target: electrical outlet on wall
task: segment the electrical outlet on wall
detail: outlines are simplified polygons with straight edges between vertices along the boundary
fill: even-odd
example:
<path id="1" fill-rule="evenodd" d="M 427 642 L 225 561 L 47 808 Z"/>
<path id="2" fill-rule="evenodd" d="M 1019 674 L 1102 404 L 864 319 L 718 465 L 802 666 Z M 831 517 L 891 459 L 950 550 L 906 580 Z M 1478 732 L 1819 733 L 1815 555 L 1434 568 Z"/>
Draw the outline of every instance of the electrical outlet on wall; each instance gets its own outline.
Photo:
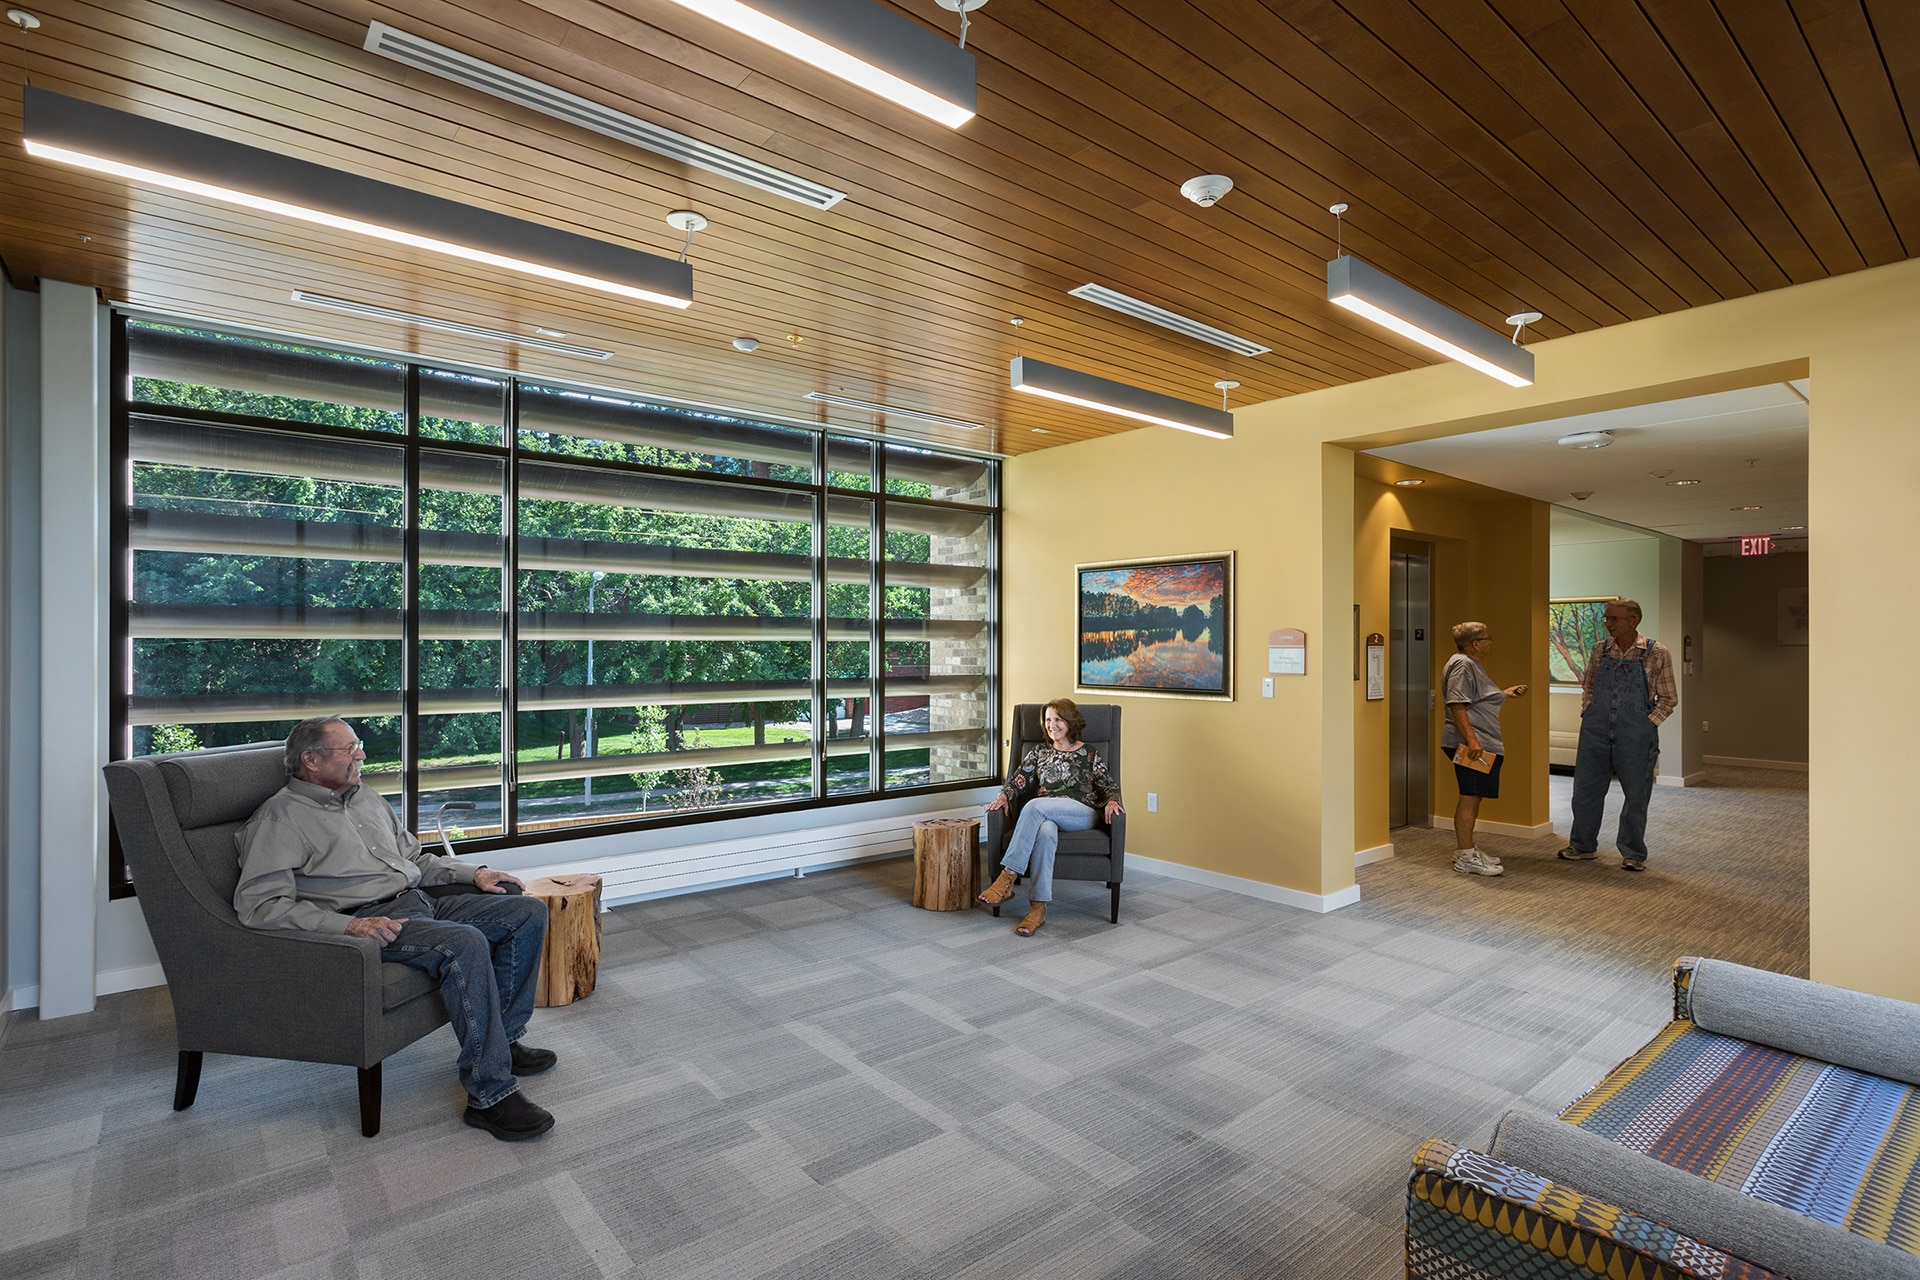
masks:
<path id="1" fill-rule="evenodd" d="M 1147 795 L 1147 811 L 1151 813 L 1157 813 L 1158 809 L 1158 794 L 1150 791 Z"/>

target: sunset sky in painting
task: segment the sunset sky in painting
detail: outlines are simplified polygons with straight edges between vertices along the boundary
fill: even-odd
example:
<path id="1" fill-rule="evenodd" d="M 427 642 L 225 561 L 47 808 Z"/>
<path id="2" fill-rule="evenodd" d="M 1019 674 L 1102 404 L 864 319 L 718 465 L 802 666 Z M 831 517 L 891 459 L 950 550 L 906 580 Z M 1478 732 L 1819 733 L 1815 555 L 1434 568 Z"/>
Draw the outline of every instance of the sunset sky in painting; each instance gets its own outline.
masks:
<path id="1" fill-rule="evenodd" d="M 1082 591 L 1100 593 L 1121 592 L 1148 606 L 1166 605 L 1182 609 L 1191 604 L 1206 610 L 1213 597 L 1223 594 L 1223 565 L 1208 563 L 1112 569 L 1085 572 L 1082 576 Z"/>

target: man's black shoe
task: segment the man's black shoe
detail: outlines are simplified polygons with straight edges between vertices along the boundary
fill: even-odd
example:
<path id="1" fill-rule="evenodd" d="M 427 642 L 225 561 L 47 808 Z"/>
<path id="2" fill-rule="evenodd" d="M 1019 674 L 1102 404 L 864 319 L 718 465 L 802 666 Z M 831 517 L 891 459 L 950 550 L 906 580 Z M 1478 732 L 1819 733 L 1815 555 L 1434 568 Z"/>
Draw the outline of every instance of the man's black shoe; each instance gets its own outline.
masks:
<path id="1" fill-rule="evenodd" d="M 557 1054 L 551 1050 L 528 1046 L 515 1041 L 510 1046 L 512 1072 L 518 1077 L 541 1073 L 553 1067 L 557 1061 Z"/>
<path id="2" fill-rule="evenodd" d="M 483 1109 L 468 1105 L 463 1117 L 466 1124 L 487 1130 L 502 1141 L 522 1141 L 544 1134 L 554 1126 L 554 1116 L 528 1099 L 518 1090 L 490 1107 Z"/>

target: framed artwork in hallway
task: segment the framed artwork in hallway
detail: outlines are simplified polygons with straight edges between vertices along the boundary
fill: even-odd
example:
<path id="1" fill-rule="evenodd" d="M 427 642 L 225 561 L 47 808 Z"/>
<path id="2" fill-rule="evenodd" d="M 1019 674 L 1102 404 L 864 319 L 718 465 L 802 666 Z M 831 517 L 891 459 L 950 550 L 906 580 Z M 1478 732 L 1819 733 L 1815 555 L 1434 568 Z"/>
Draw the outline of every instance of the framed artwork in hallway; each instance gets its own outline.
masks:
<path id="1" fill-rule="evenodd" d="M 1607 636 L 1603 624 L 1604 607 L 1621 597 L 1615 596 L 1554 598 L 1549 602 L 1548 648 L 1550 683 L 1577 686 L 1581 684 L 1587 660 L 1594 646 Z"/>
<path id="2" fill-rule="evenodd" d="M 1230 552 L 1194 557 L 1075 566 L 1077 610 L 1076 692 L 1117 692 L 1228 700 L 1232 698 L 1232 595 L 1234 555 Z"/>

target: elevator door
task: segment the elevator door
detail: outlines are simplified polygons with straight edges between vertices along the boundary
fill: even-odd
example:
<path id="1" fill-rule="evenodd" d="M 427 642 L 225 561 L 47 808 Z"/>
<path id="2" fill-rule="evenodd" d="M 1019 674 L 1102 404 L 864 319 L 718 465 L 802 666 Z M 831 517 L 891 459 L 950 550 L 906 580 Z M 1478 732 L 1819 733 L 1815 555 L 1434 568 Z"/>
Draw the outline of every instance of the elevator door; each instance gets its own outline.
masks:
<path id="1" fill-rule="evenodd" d="M 1426 552 L 1395 548 L 1392 553 L 1388 658 L 1390 739 L 1389 744 L 1389 826 L 1429 825 L 1431 680 L 1430 557 Z"/>

